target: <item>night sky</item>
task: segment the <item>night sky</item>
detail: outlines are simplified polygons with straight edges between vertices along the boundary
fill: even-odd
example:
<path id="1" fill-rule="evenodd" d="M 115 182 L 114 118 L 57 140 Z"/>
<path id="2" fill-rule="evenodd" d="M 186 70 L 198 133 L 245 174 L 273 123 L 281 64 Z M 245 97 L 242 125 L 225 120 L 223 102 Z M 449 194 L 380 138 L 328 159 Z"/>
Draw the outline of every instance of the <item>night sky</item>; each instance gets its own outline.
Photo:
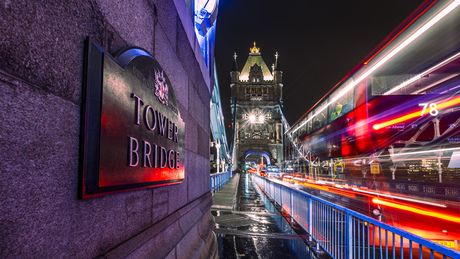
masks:
<path id="1" fill-rule="evenodd" d="M 260 49 L 263 58 L 270 68 L 275 59 L 275 52 L 279 52 L 279 61 L 283 72 L 284 96 L 284 111 L 289 124 L 293 124 L 371 52 L 418 7 L 425 1 L 419 0 L 350 0 L 346 1 L 308 0 L 297 1 L 265 0 L 220 0 L 217 22 L 215 56 L 224 115 L 227 128 L 231 123 L 230 98 L 230 73 L 233 62 L 233 53 L 236 51 L 239 71 L 243 68 L 254 41 Z"/>

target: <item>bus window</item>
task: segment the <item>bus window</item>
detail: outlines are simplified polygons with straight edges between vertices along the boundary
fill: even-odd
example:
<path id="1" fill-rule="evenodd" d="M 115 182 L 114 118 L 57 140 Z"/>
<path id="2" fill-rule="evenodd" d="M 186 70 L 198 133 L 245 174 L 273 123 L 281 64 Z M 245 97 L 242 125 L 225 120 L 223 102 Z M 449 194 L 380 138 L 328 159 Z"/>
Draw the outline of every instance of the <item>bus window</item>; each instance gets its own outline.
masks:
<path id="1" fill-rule="evenodd" d="M 299 131 L 299 135 L 302 136 L 306 133 L 306 124 L 304 125 L 301 127 L 300 127 Z M 304 119 L 301 123 L 301 125 L 304 124 L 306 119 Z"/>
<path id="2" fill-rule="evenodd" d="M 353 101 L 354 91 L 352 90 L 345 93 L 343 91 L 349 84 L 353 83 L 353 79 L 349 79 L 332 93 L 329 99 L 331 101 L 336 100 L 328 106 L 329 111 L 329 122 L 331 122 L 353 110 Z"/>
<path id="3" fill-rule="evenodd" d="M 327 114 L 328 109 L 324 108 L 327 104 L 327 100 L 320 105 L 313 111 L 313 115 L 315 115 L 312 120 L 312 130 L 315 131 L 325 126 L 326 126 L 327 122 L 328 115 Z"/>
<path id="4" fill-rule="evenodd" d="M 388 75 L 384 76 L 372 77 L 370 81 L 371 89 L 372 96 L 376 96 L 383 95 L 390 92 L 390 91 L 399 85 L 400 85 L 414 77 L 416 75 L 410 75 L 405 74 L 401 75 Z M 399 94 L 410 94 L 406 91 L 410 88 L 403 88 L 405 89 L 401 89 L 401 91 L 397 93 Z M 413 85 L 417 85 L 420 86 L 420 79 L 413 81 Z"/>

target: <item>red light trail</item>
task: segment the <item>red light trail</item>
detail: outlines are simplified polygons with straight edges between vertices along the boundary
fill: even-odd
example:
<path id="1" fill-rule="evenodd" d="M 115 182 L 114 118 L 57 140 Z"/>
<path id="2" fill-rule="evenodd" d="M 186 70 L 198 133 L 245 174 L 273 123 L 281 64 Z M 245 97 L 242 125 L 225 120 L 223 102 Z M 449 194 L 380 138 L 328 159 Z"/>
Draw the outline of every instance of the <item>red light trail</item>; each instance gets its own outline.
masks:
<path id="1" fill-rule="evenodd" d="M 373 198 L 372 201 L 373 203 L 406 211 L 407 211 L 421 215 L 432 217 L 444 220 L 453 222 L 458 223 L 460 222 L 460 217 L 458 216 L 442 213 L 424 208 L 415 207 L 415 206 L 406 205 L 385 200 L 376 198 Z"/>

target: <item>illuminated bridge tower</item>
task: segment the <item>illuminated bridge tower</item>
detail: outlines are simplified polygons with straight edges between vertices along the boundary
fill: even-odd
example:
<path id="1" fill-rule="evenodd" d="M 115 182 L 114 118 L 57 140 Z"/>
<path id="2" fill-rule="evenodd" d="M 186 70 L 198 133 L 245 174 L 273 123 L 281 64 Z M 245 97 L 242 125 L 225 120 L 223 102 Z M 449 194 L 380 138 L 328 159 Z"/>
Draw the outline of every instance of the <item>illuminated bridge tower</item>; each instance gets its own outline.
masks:
<path id="1" fill-rule="evenodd" d="M 272 165 L 280 167 L 283 159 L 283 129 L 280 112 L 278 104 L 282 102 L 282 72 L 279 67 L 278 54 L 275 55 L 275 64 L 271 67 L 271 71 L 264 61 L 259 50 L 254 42 L 254 47 L 250 49 L 249 56 L 241 72 L 238 70 L 235 52 L 234 59 L 234 64 L 231 73 L 231 103 L 233 116 L 234 142 L 233 154 L 234 166 L 241 169 L 245 162 L 250 160 L 267 165 Z"/>

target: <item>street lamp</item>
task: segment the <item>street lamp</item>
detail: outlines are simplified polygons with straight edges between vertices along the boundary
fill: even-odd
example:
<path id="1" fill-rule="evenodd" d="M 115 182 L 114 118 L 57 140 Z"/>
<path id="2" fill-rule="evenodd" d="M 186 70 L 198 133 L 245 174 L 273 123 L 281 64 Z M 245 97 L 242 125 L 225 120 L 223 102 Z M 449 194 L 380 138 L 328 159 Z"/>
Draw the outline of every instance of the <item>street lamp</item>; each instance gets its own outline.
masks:
<path id="1" fill-rule="evenodd" d="M 216 145 L 217 153 L 216 161 L 217 169 L 217 173 L 219 173 L 219 168 L 220 160 L 219 153 L 221 145 L 219 141 L 220 140 L 216 140 L 216 144 L 214 145 Z"/>
<path id="2" fill-rule="evenodd" d="M 265 122 L 266 118 L 265 114 L 263 112 L 259 111 L 253 111 L 249 114 L 247 114 L 247 116 L 249 123 L 254 124 L 261 124 Z"/>
<path id="3" fill-rule="evenodd" d="M 265 117 L 262 113 L 259 117 L 259 121 L 260 123 L 264 123 L 265 119 Z"/>

